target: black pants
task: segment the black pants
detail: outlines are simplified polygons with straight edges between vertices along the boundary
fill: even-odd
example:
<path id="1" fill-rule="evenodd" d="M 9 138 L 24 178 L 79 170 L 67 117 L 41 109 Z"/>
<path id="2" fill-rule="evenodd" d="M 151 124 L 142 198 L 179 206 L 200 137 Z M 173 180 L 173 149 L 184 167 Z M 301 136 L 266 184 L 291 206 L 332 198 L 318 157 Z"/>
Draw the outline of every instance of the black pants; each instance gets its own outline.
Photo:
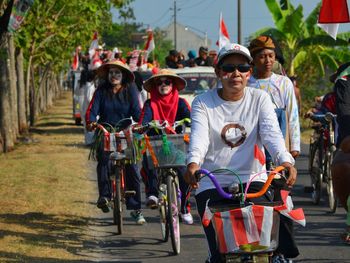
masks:
<path id="1" fill-rule="evenodd" d="M 218 193 L 216 189 L 210 189 L 202 192 L 196 195 L 196 200 L 198 212 L 202 220 L 204 213 L 206 205 L 208 199 L 210 199 L 209 204 L 210 205 L 214 203 L 233 203 L 232 200 L 223 199 Z M 213 262 L 217 263 L 221 262 L 221 257 L 217 245 L 216 240 L 216 236 L 214 228 L 211 222 L 207 227 L 203 227 L 205 233 L 209 248 L 210 256 L 210 262 L 213 263 Z M 273 201 L 273 192 L 269 189 L 266 194 L 261 197 L 250 200 L 250 201 L 258 203 L 261 202 L 269 202 Z M 249 188 L 249 193 L 258 192 L 262 187 L 263 183 L 259 182 L 252 182 Z"/>
<path id="2" fill-rule="evenodd" d="M 299 251 L 296 244 L 294 237 L 294 225 L 292 220 L 285 216 L 280 214 L 280 218 L 279 241 L 279 245 L 276 251 L 278 253 L 282 253 L 285 257 L 290 258 L 294 258 L 298 256 L 299 255 Z M 289 190 L 286 184 L 284 179 L 280 179 L 282 180 L 273 180 L 273 183 L 272 183 L 274 191 L 274 201 L 282 201 L 280 190 Z"/>

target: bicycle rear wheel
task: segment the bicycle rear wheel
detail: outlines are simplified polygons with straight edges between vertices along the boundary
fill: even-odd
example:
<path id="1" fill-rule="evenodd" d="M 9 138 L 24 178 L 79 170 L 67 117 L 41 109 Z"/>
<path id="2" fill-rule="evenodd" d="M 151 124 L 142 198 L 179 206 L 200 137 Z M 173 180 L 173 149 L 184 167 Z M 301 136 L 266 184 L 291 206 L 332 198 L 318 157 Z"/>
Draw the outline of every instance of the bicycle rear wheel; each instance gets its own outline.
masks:
<path id="1" fill-rule="evenodd" d="M 113 188 L 113 222 L 116 226 L 117 224 L 117 230 L 118 230 L 117 234 L 121 235 L 123 231 L 123 226 L 122 207 L 121 187 L 121 183 L 120 178 L 116 178 L 114 182 L 115 182 Z"/>
<path id="2" fill-rule="evenodd" d="M 311 181 L 313 189 L 312 196 L 313 203 L 319 205 L 322 194 L 323 171 L 322 166 L 323 168 L 322 159 L 322 152 L 320 148 L 322 147 L 318 146 L 315 151 L 314 155 L 314 159 L 312 163 L 311 177 Z"/>
<path id="3" fill-rule="evenodd" d="M 332 177 L 331 170 L 331 166 L 333 159 L 333 154 L 331 153 L 328 158 L 327 163 L 327 176 L 326 181 L 327 187 L 328 201 L 331 213 L 335 213 L 338 204 L 337 199 L 334 192 Z"/>
<path id="4" fill-rule="evenodd" d="M 172 246 L 175 255 L 179 254 L 180 252 L 180 234 L 179 213 L 180 205 L 178 202 L 178 185 L 176 180 L 170 173 L 167 177 L 167 206 L 168 204 L 167 213 L 167 217 L 169 228 Z"/>

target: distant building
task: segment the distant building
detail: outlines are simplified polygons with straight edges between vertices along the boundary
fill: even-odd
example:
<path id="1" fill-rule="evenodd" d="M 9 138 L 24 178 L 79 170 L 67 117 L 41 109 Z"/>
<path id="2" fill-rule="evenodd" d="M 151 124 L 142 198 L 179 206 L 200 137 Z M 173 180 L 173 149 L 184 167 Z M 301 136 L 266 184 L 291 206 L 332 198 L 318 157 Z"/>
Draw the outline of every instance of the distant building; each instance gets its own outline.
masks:
<path id="1" fill-rule="evenodd" d="M 179 51 L 184 51 L 185 56 L 186 56 L 188 51 L 194 49 L 198 54 L 198 50 L 200 46 L 205 46 L 210 47 L 211 45 L 211 41 L 207 38 L 207 34 L 205 32 L 201 32 L 198 30 L 190 26 L 187 27 L 178 23 L 176 25 L 176 49 Z M 170 23 L 166 28 L 162 29 L 165 33 L 165 39 L 168 40 L 172 41 L 174 44 L 174 23 Z"/>

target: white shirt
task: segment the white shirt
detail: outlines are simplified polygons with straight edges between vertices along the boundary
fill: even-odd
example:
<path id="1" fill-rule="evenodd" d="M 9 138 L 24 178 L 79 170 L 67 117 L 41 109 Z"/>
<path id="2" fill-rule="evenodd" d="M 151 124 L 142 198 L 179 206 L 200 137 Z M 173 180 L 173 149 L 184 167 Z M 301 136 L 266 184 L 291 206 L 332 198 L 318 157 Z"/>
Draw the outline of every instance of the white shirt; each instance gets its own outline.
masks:
<path id="1" fill-rule="evenodd" d="M 190 143 L 187 159 L 188 164 L 192 162 L 199 164 L 201 167 L 210 171 L 221 168 L 227 168 L 237 171 L 243 183 L 248 182 L 256 173 L 266 169 L 264 165 L 260 167 L 260 171 L 257 171 L 256 160 L 254 157 L 254 150 L 255 144 L 263 152 L 263 143 L 271 154 L 276 164 L 287 162 L 294 164 L 294 160 L 287 150 L 284 141 L 271 100 L 266 92 L 254 88 L 246 87 L 244 91 L 244 96 L 239 100 L 234 102 L 222 100 L 217 93 L 218 89 L 214 89 L 197 96 L 192 103 L 191 120 L 192 118 Z M 242 128 L 246 133 L 246 138 L 242 144 L 231 149 L 229 145 L 225 143 L 221 136 L 224 126 L 232 124 L 240 125 L 241 129 L 237 128 L 228 129 L 225 138 L 234 142 L 242 138 Z M 228 186 L 233 180 L 237 181 L 233 175 L 218 175 L 217 178 L 221 186 Z M 200 183 L 197 193 L 214 187 L 208 178 L 203 178 Z M 266 172 L 254 178 L 254 181 L 260 181 L 265 182 L 267 178 Z"/>

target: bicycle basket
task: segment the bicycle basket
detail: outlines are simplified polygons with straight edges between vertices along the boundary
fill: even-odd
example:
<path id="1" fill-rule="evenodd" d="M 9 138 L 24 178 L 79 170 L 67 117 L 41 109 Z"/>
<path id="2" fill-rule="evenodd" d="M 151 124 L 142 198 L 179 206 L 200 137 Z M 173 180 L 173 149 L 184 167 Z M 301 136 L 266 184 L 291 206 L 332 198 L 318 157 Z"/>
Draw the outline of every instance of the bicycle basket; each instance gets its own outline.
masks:
<path id="1" fill-rule="evenodd" d="M 154 136 L 149 137 L 149 142 L 150 146 L 147 150 L 147 156 L 148 164 L 150 168 L 157 167 L 161 168 L 172 167 L 180 167 L 186 165 L 186 156 L 188 148 L 188 134 L 172 134 L 168 135 L 164 135 Z"/>
<path id="2" fill-rule="evenodd" d="M 133 161 L 135 160 L 135 152 L 132 140 L 133 140 L 132 135 L 132 133 L 127 130 L 123 131 L 114 133 L 105 133 L 104 136 L 104 151 L 113 152 L 117 152 L 125 154 L 126 158 L 127 159 Z"/>
<path id="3" fill-rule="evenodd" d="M 273 207 L 256 205 L 251 205 L 241 208 L 217 212 L 214 213 L 212 219 L 212 223 L 215 229 L 219 251 L 223 254 L 248 254 L 268 252 L 276 250 L 278 245 L 278 239 L 280 218 L 279 214 Z"/>

